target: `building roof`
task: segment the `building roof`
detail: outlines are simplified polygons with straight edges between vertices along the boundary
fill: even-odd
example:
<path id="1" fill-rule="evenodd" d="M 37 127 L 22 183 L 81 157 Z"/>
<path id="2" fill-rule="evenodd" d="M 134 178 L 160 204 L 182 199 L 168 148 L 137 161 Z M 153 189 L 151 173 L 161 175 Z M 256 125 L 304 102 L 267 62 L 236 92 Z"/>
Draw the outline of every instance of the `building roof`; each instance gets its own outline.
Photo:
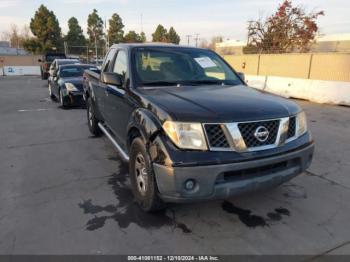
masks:
<path id="1" fill-rule="evenodd" d="M 216 47 L 220 48 L 231 47 L 242 47 L 246 45 L 246 41 L 238 40 L 227 40 L 220 43 L 218 43 L 217 42 Z"/>
<path id="2" fill-rule="evenodd" d="M 6 41 L 0 41 L 0 47 L 10 48 L 10 42 Z"/>

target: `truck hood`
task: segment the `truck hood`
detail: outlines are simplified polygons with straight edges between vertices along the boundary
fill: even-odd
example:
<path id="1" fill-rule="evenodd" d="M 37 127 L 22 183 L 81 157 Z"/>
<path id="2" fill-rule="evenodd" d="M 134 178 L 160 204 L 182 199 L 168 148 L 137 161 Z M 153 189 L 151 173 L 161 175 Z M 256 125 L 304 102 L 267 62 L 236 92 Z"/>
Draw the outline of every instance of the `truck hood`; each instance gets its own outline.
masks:
<path id="1" fill-rule="evenodd" d="M 194 86 L 141 88 L 139 90 L 150 103 L 161 108 L 173 118 L 173 120 L 189 122 L 205 122 L 209 123 L 218 122 L 236 122 L 258 120 L 271 119 L 285 117 L 296 114 L 301 110 L 297 104 L 281 97 L 265 93 L 243 85 L 233 86 L 211 86 Z"/>

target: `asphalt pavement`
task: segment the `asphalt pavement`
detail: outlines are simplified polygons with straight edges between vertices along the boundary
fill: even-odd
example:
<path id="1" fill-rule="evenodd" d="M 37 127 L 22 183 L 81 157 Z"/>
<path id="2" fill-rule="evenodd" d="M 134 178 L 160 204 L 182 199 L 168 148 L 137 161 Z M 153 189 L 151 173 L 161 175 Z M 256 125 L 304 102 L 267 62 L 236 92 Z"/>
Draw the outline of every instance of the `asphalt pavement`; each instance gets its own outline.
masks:
<path id="1" fill-rule="evenodd" d="M 171 205 L 163 212 L 155 214 L 146 214 L 135 205 L 129 187 L 127 165 L 122 162 L 106 137 L 93 138 L 88 130 L 85 110 L 80 108 L 65 110 L 48 98 L 47 83 L 36 77 L 0 77 L 0 254 L 236 254 L 301 254 L 305 255 L 350 254 L 350 175 L 350 108 L 296 101 L 305 109 L 316 144 L 316 150 L 313 163 L 309 170 L 288 183 L 267 192 L 233 198 L 226 201 L 218 201 L 181 205 Z"/>

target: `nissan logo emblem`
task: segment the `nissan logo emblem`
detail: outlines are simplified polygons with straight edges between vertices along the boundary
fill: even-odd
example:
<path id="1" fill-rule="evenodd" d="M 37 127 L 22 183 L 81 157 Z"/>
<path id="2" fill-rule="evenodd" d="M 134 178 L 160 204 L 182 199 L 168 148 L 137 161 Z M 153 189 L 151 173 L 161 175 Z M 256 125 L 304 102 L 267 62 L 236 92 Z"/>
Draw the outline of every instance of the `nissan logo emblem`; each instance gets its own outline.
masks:
<path id="1" fill-rule="evenodd" d="M 255 138 L 259 141 L 261 142 L 265 142 L 268 138 L 269 136 L 269 132 L 267 128 L 263 126 L 259 126 L 256 130 L 254 134 Z"/>

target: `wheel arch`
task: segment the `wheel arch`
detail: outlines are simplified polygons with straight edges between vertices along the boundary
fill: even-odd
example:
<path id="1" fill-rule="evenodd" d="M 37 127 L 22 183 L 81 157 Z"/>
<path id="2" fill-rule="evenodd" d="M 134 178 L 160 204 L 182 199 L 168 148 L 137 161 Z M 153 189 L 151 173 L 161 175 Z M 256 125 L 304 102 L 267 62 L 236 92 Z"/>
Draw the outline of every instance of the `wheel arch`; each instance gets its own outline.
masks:
<path id="1" fill-rule="evenodd" d="M 162 129 L 161 125 L 159 121 L 154 114 L 149 111 L 145 109 L 136 109 L 132 114 L 129 121 L 127 132 L 127 148 L 129 152 L 129 150 L 133 139 L 137 137 L 141 137 L 148 148 L 150 142 L 152 142 Z"/>

